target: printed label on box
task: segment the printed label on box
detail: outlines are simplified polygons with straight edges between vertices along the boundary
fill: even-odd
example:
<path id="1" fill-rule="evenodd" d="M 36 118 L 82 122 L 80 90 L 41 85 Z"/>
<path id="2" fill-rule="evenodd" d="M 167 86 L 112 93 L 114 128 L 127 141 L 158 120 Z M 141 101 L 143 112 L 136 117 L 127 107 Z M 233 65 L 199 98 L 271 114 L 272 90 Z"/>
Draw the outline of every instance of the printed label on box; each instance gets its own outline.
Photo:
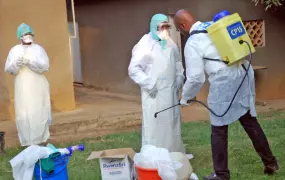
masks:
<path id="1" fill-rule="evenodd" d="M 130 177 L 130 166 L 128 161 L 128 157 L 123 158 L 125 159 L 106 159 L 104 158 L 100 159 L 101 172 L 103 180 L 131 180 Z"/>

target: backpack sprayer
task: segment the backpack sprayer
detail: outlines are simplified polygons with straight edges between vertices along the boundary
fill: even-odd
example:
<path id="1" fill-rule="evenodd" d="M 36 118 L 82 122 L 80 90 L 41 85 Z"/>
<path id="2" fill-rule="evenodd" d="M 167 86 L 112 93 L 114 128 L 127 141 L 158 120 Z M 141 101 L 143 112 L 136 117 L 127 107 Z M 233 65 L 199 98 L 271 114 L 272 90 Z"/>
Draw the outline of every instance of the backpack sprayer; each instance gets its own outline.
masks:
<path id="1" fill-rule="evenodd" d="M 202 59 L 213 61 L 217 61 L 222 62 L 230 66 L 236 64 L 244 60 L 245 56 L 249 56 L 249 64 L 246 69 L 242 63 L 242 66 L 246 73 L 243 78 L 232 99 L 228 107 L 225 112 L 221 115 L 217 114 L 204 103 L 200 101 L 196 100 L 191 100 L 187 101 L 188 103 L 192 102 L 196 102 L 202 105 L 207 109 L 213 114 L 218 117 L 222 117 L 225 116 L 231 107 L 248 73 L 251 64 L 252 58 L 252 54 L 256 51 L 249 37 L 243 24 L 240 16 L 236 13 L 231 15 L 228 11 L 224 10 L 217 14 L 213 18 L 214 24 L 207 27 L 207 30 L 197 31 L 191 31 L 190 36 L 201 33 L 207 33 L 212 41 L 216 47 L 222 59 L 213 59 L 205 57 Z M 154 115 L 155 119 L 158 114 L 174 107 L 181 105 L 179 101 L 179 103 L 163 110 L 156 112 Z"/>

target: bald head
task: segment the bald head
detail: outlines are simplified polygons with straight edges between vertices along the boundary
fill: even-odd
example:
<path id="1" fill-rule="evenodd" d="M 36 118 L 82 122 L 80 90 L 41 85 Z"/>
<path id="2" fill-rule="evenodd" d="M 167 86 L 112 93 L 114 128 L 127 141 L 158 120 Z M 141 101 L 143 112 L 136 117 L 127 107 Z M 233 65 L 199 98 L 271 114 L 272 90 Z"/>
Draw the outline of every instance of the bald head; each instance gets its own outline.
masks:
<path id="1" fill-rule="evenodd" d="M 192 26 L 196 21 L 190 12 L 186 10 L 180 10 L 178 11 L 177 11 L 174 18 L 174 22 L 176 27 L 182 34 L 187 35 L 188 35 L 190 30 Z"/>

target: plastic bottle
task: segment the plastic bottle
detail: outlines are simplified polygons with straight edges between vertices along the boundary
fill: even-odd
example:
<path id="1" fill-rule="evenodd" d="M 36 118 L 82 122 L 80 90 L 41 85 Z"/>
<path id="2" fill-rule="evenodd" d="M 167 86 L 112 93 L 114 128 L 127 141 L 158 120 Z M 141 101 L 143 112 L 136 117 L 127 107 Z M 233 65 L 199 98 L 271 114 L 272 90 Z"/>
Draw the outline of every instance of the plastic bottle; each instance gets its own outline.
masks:
<path id="1" fill-rule="evenodd" d="M 66 148 L 69 152 L 70 153 L 66 155 L 71 156 L 72 156 L 73 152 L 76 151 L 84 151 L 85 149 L 84 145 L 82 144 L 78 144 L 80 145 L 71 146 L 67 148 Z"/>

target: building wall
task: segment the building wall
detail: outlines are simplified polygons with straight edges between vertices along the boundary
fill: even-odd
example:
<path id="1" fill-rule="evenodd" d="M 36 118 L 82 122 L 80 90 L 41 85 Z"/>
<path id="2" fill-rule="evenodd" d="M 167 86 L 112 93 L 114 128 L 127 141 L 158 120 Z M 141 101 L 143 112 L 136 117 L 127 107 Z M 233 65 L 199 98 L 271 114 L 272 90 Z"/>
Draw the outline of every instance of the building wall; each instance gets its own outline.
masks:
<path id="1" fill-rule="evenodd" d="M 257 99 L 262 100 L 281 98 L 285 98 L 285 73 L 283 69 L 285 65 L 284 57 L 285 53 L 281 51 L 285 45 L 285 37 L 283 33 L 285 29 L 285 24 L 281 22 L 285 15 L 284 11 L 280 13 L 276 12 L 276 13 L 265 12 L 263 6 L 257 7 L 248 0 L 217 0 L 213 1 L 201 0 L 191 0 L 190 2 L 187 0 L 169 0 L 169 12 L 175 12 L 179 9 L 184 8 L 189 10 L 196 16 L 198 20 L 205 21 L 209 20 L 216 13 L 224 9 L 226 9 L 232 12 L 238 12 L 243 20 L 248 20 L 265 19 L 265 28 L 266 46 L 263 48 L 257 48 L 252 61 L 253 65 L 265 66 L 269 69 L 266 70 L 256 71 L 256 87 Z M 207 95 L 207 84 L 197 98 L 205 100 Z"/>
<path id="2" fill-rule="evenodd" d="M 79 28 L 81 52 L 83 79 L 83 83 L 86 85 L 93 85 L 93 86 L 109 90 L 127 93 L 138 93 L 138 88 L 128 77 L 128 73 L 127 69 L 130 61 L 132 48 L 149 29 L 149 22 L 154 12 L 167 12 L 167 5 L 164 0 L 154 0 L 146 2 L 145 1 L 133 0 L 113 1 L 108 0 L 91 4 L 83 5 L 76 7 L 76 20 L 79 24 Z"/>
<path id="3" fill-rule="evenodd" d="M 143 34 L 149 32 L 149 24 L 151 16 L 156 13 L 174 13 L 179 9 L 183 8 L 188 9 L 196 16 L 198 20 L 205 21 L 210 20 L 213 15 L 221 10 L 226 9 L 232 12 L 238 12 L 244 20 L 266 19 L 266 47 L 258 49 L 254 56 L 253 64 L 268 67 L 268 70 L 261 71 L 256 73 L 257 81 L 256 88 L 258 99 L 269 99 L 285 97 L 285 73 L 283 69 L 285 62 L 283 57 L 285 53 L 282 53 L 281 48 L 285 46 L 285 40 L 283 34 L 285 27 L 281 21 L 282 14 L 277 17 L 271 13 L 265 12 L 263 7 L 256 7 L 248 0 L 217 0 L 213 1 L 205 0 L 170 0 L 166 1 L 160 0 L 134 1 L 122 0 L 120 1 L 113 1 L 95 2 L 92 4 L 81 5 L 76 7 L 76 17 L 79 24 L 82 60 L 83 82 L 86 85 L 91 85 L 112 91 L 117 91 L 138 94 L 138 88 L 129 78 L 127 74 L 127 68 L 130 60 L 132 47 L 136 44 Z M 207 84 L 198 96 L 198 99 L 205 100 L 207 93 Z"/>
<path id="4" fill-rule="evenodd" d="M 10 115 L 14 115 L 13 111 L 14 107 L 13 103 L 14 89 L 13 91 L 14 81 L 14 77 L 6 73 L 3 74 L 4 65 L 9 51 L 13 46 L 19 43 L 16 36 L 16 30 L 20 23 L 24 22 L 34 28 L 36 41 L 44 47 L 50 59 L 50 70 L 46 74 L 50 84 L 51 92 L 51 96 L 53 109 L 61 111 L 75 108 L 74 92 L 73 85 L 72 65 L 70 56 L 67 17 L 65 0 L 34 1 L 34 0 L 19 1 L 1 0 L 0 5 L 1 10 L 0 12 L 1 20 L 0 24 L 1 38 L 0 56 L 1 68 L 0 72 L 1 82 L 1 86 L 8 90 L 9 98 Z M 1 94 L 1 98 L 6 97 Z M 0 92 L 2 92 L 1 87 Z"/>
<path id="5" fill-rule="evenodd" d="M 0 110 L 1 108 L 0 115 L 0 121 L 3 120 L 9 119 L 10 118 L 9 107 L 10 106 L 6 106 L 10 104 L 9 92 L 8 91 L 7 86 L 5 86 L 5 79 L 4 66 L 5 62 L 1 55 L 5 53 L 2 49 L 2 44 L 0 47 L 0 67 Z M 4 21 L 2 14 L 2 7 L 0 4 L 0 39 L 3 39 L 5 35 L 3 33 L 3 26 L 1 26 L 3 21 Z"/>

